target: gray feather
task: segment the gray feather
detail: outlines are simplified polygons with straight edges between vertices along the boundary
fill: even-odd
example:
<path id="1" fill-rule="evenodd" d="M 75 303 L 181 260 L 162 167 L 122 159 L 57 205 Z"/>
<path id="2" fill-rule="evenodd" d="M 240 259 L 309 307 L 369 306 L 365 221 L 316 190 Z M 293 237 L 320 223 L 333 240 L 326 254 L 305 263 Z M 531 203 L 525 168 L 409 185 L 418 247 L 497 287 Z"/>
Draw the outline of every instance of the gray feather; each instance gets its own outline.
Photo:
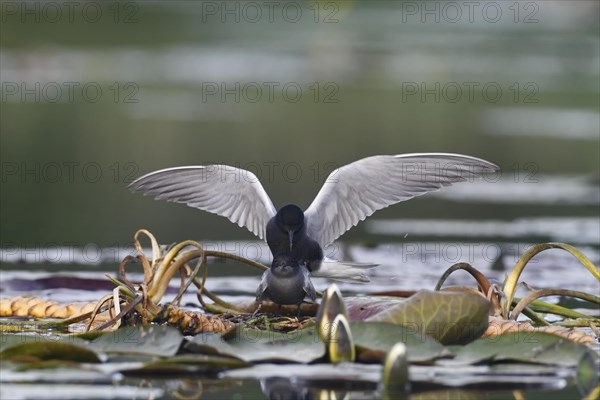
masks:
<path id="1" fill-rule="evenodd" d="M 482 159 L 457 154 L 439 153 L 418 153 L 414 154 L 374 156 L 362 159 L 337 169 L 332 172 L 305 214 L 308 235 L 323 247 L 331 243 L 348 230 L 378 210 L 403 201 L 431 192 L 458 182 L 468 181 L 499 170 L 498 166 Z"/>
<path id="2" fill-rule="evenodd" d="M 245 227 L 261 239 L 266 237 L 266 226 L 268 222 L 276 213 L 275 207 L 256 176 L 252 172 L 225 165 L 208 165 L 204 166 L 188 166 L 164 169 L 150 173 L 139 178 L 128 186 L 131 191 L 153 196 L 157 199 L 180 203 L 225 217 L 240 227 Z"/>

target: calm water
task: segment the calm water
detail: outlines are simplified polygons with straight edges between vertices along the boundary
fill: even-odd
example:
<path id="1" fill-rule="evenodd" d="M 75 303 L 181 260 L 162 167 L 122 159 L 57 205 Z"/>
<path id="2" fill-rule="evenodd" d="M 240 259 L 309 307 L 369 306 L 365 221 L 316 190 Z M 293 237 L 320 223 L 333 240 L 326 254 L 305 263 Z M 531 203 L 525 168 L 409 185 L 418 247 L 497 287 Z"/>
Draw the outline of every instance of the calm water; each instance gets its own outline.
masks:
<path id="1" fill-rule="evenodd" d="M 440 2 L 361 2 L 289 3 L 285 11 L 260 8 L 262 17 L 252 20 L 252 9 L 235 2 L 228 14 L 220 2 L 181 2 L 105 3 L 97 20 L 78 10 L 53 18 L 48 7 L 22 14 L 20 7 L 3 10 L 0 41 L 2 97 L 0 114 L 2 223 L 0 233 L 2 247 L 46 247 L 56 245 L 129 246 L 133 231 L 146 226 L 165 243 L 193 238 L 205 240 L 246 240 L 252 237 L 217 217 L 179 206 L 157 202 L 126 192 L 126 184 L 143 173 L 170 166 L 222 162 L 255 171 L 278 207 L 291 202 L 307 207 L 332 169 L 368 155 L 434 151 L 455 152 L 484 157 L 500 165 L 502 172 L 479 183 L 410 202 L 376 213 L 377 218 L 500 220 L 509 223 L 526 218 L 599 218 L 599 112 L 600 58 L 596 1 L 501 3 L 498 16 L 491 18 L 495 3 L 481 3 L 471 17 L 465 8 L 453 19 L 454 6 L 442 7 Z M 343 237 L 347 240 L 380 240 L 363 223 Z M 297 22 L 291 15 L 298 5 L 302 10 Z M 577 243 L 597 243 L 597 237 L 586 238 Z M 427 15 L 426 8 L 440 11 Z"/>
<path id="2" fill-rule="evenodd" d="M 599 5 L 596 1 L 478 2 L 471 11 L 460 2 L 284 2 L 272 9 L 264 2 L 147 2 L 90 2 L 69 8 L 61 2 L 2 2 L 0 32 L 0 296 L 31 293 L 64 301 L 96 298 L 107 291 L 102 272 L 114 273 L 121 258 L 131 252 L 132 233 L 143 226 L 165 244 L 192 238 L 212 247 L 268 262 L 269 251 L 245 231 L 217 216 L 127 193 L 126 184 L 151 170 L 178 165 L 225 163 L 254 171 L 278 207 L 293 201 L 306 208 L 331 170 L 368 155 L 435 151 L 465 153 L 494 161 L 502 172 L 381 211 L 343 236 L 343 241 L 326 250 L 330 256 L 379 263 L 370 285 L 341 285 L 345 294 L 374 292 L 379 290 L 432 288 L 442 272 L 454 262 L 468 261 L 500 282 L 529 244 L 545 241 L 562 241 L 578 246 L 597 266 L 600 258 L 600 68 Z M 533 287 L 568 287 L 598 293 L 600 286 L 568 254 L 555 250 L 541 255 L 522 278 Z M 302 398 L 315 397 L 316 383 L 301 379 L 291 382 L 261 382 L 253 377 L 238 376 L 221 382 L 203 381 L 204 398 L 260 398 L 292 385 Z M 195 394 L 199 381 L 146 381 L 98 378 L 96 398 L 168 397 L 178 387 Z M 217 261 L 212 264 L 209 285 L 230 300 L 250 298 L 259 280 L 255 270 Z M 1 387 L 16 397 L 42 398 L 49 386 L 12 384 L 26 378 L 4 380 Z M 570 386 L 539 394 L 527 394 L 527 398 L 577 398 L 577 390 Z M 371 398 L 373 382 L 354 391 L 350 398 Z M 447 284 L 473 284 L 468 276 L 458 272 Z M 73 385 L 67 392 L 79 399 L 90 387 Z M 476 393 L 473 397 L 512 398 L 509 392 L 494 394 Z M 317 288 L 327 287 L 327 281 L 315 280 Z M 183 300 L 195 305 L 195 295 Z"/>

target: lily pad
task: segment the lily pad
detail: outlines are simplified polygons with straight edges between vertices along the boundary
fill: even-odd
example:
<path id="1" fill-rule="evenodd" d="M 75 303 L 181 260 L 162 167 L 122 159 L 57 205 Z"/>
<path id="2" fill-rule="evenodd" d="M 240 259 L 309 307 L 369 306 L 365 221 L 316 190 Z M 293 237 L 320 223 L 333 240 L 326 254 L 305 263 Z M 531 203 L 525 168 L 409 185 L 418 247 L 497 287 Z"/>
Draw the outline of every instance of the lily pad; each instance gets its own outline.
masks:
<path id="1" fill-rule="evenodd" d="M 0 352 L 7 348 L 20 344 L 33 343 L 53 343 L 60 342 L 84 346 L 88 343 L 72 335 L 30 334 L 10 334 L 2 333 L 0 336 Z"/>
<path id="2" fill-rule="evenodd" d="M 51 342 L 27 342 L 15 344 L 4 348 L 0 354 L 0 359 L 4 360 L 23 361 L 57 360 L 87 363 L 99 363 L 100 360 L 97 354 L 86 347 L 69 343 L 63 341 Z"/>
<path id="3" fill-rule="evenodd" d="M 555 335 L 543 332 L 511 332 L 493 337 L 483 338 L 455 351 L 456 357 L 448 363 L 457 364 L 472 364 L 484 361 L 495 361 L 510 360 L 572 367 L 577 366 L 584 354 L 589 353 L 596 357 L 586 346 Z"/>
<path id="4" fill-rule="evenodd" d="M 394 345 L 399 342 L 405 343 L 407 347 L 407 357 L 410 362 L 426 362 L 449 354 L 449 351 L 441 344 L 434 339 L 422 333 L 400 325 L 382 322 L 364 322 L 356 321 L 350 323 L 351 330 L 354 341 L 359 350 L 359 359 L 366 361 L 381 361 Z"/>
<path id="5" fill-rule="evenodd" d="M 365 321 L 372 317 L 373 317 L 390 307 L 396 307 L 405 303 L 408 299 L 389 296 L 357 296 L 355 297 L 344 297 L 344 301 L 349 318 L 352 321 Z"/>
<path id="6" fill-rule="evenodd" d="M 200 334 L 192 339 L 192 343 L 201 347 L 208 347 L 216 349 L 219 353 L 236 357 L 246 362 L 265 361 L 284 361 L 302 363 L 307 363 L 325 356 L 325 346 L 319 337 L 315 325 L 308 328 L 284 333 L 239 327 L 222 336 L 215 334 Z"/>
<path id="7" fill-rule="evenodd" d="M 351 319 L 385 322 L 401 325 L 417 332 L 421 332 L 431 336 L 443 344 L 464 344 L 479 338 L 488 326 L 488 319 L 490 304 L 485 298 L 474 293 L 463 291 L 453 291 L 437 292 L 422 290 L 405 300 L 383 298 L 364 298 L 360 300 L 346 299 L 346 305 Z"/>
<path id="8" fill-rule="evenodd" d="M 178 329 L 169 326 L 153 325 L 145 326 L 131 326 L 122 328 L 115 331 L 104 334 L 88 344 L 90 348 L 100 352 L 113 353 L 141 354 L 145 355 L 166 357 L 175 355 L 179 349 L 183 340 L 183 336 Z"/>
<path id="9" fill-rule="evenodd" d="M 251 365 L 236 358 L 213 355 L 191 354 L 187 354 L 167 358 L 147 363 L 138 369 L 131 369 L 121 372 L 126 375 L 171 374 L 204 373 L 216 373 L 235 368 L 243 368 Z"/>

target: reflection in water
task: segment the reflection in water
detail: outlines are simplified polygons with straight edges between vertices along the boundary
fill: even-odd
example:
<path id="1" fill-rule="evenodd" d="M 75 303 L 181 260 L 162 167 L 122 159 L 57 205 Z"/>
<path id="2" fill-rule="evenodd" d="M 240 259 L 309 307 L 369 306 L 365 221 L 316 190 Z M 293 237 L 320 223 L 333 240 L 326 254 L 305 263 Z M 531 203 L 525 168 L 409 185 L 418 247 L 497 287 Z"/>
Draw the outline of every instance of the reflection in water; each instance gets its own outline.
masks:
<path id="1" fill-rule="evenodd" d="M 319 380 L 316 375 L 314 381 L 303 379 L 276 377 L 261 379 L 261 388 L 269 400 L 334 400 L 369 399 L 380 398 L 381 394 L 377 390 L 378 386 L 376 382 L 364 382 L 352 380 L 348 380 L 341 378 L 335 381 Z"/>
<path id="2" fill-rule="evenodd" d="M 103 245 L 130 240 L 130 230 L 152 223 L 169 238 L 209 235 L 223 240 L 233 232 L 219 226 L 198 230 L 215 222 L 207 216 L 193 216 L 180 209 L 163 205 L 155 207 L 125 194 L 122 168 L 114 168 L 115 162 L 132 164 L 142 172 L 168 166 L 215 161 L 232 163 L 304 161 L 301 181 L 290 182 L 277 178 L 273 192 L 290 193 L 301 202 L 312 198 L 311 166 L 315 162 L 340 164 L 370 154 L 434 151 L 450 151 L 481 155 L 505 167 L 522 160 L 537 162 L 541 173 L 587 173 L 597 167 L 597 151 L 588 143 L 598 131 L 597 99 L 600 57 L 596 15 L 599 7 L 595 2 L 567 3 L 554 2 L 500 3 L 503 18 L 497 23 L 487 23 L 480 13 L 470 22 L 466 7 L 458 21 L 436 21 L 432 15 L 409 14 L 403 2 L 354 2 L 327 2 L 338 7 L 335 23 L 315 23 L 311 17 L 318 2 L 302 2 L 304 19 L 294 24 L 267 21 L 233 23 L 230 14 L 223 24 L 216 15 L 203 22 L 203 2 L 139 2 L 139 21 L 126 27 L 83 23 L 23 24 L 15 13 L 3 27 L 0 60 L 2 91 L 3 115 L 2 121 L 3 159 L 12 170 L 4 170 L 2 198 L 4 213 L 0 231 L 3 241 L 16 240 L 22 243 L 102 241 Z M 58 180 L 44 176 L 45 166 L 102 165 L 102 180 L 90 182 L 80 176 L 73 181 L 64 167 Z M 533 202 L 519 193 L 521 187 L 498 185 L 488 186 L 514 217 L 527 216 L 519 205 Z M 597 204 L 599 192 L 558 184 L 570 197 L 552 204 Z M 86 97 L 82 89 L 87 83 L 101 88 L 102 96 L 97 103 Z M 288 83 L 304 93 L 297 103 L 286 97 L 283 89 Z M 535 23 L 523 23 L 525 6 L 537 6 Z M 485 85 L 501 89 L 500 99 L 485 97 Z M 408 208 L 424 216 L 425 202 L 415 200 Z M 547 204 L 545 188 L 529 196 Z M 441 3 L 417 2 L 410 6 L 442 8 Z M 334 88 L 334 102 L 326 102 L 328 83 Z M 455 213 L 439 206 L 439 217 L 451 217 Z M 531 145 L 534 135 L 543 135 L 543 146 Z M 275 85 L 274 101 L 269 97 L 270 82 Z M 112 28 L 127 28 L 127 34 L 114 33 Z M 497 211 L 488 206 L 486 210 L 489 218 Z M 49 29 L 47 35 L 38 33 L 37 28 Z M 399 207 L 394 216 L 403 215 Z M 123 229 L 115 229 L 116 220 Z"/>
<path id="3" fill-rule="evenodd" d="M 404 219 L 392 220 L 374 220 L 366 222 L 367 229 L 370 233 L 384 235 L 399 235 L 403 236 L 410 235 L 421 237 L 439 236 L 444 237 L 483 238 L 487 239 L 496 238 L 512 239 L 517 238 L 548 238 L 553 241 L 588 244 L 593 245 L 600 245 L 600 219 L 592 217 L 577 218 L 573 217 L 565 218 L 541 217 L 543 218 L 521 218 L 513 221 L 491 220 L 419 220 Z"/>
<path id="4" fill-rule="evenodd" d="M 335 255 L 351 261 L 375 263 L 380 265 L 368 272 L 371 280 L 367 285 L 337 282 L 344 295 L 394 290 L 432 289 L 445 269 L 458 262 L 469 262 L 491 279 L 502 283 L 505 274 L 512 269 L 522 254 L 532 246 L 529 242 L 501 243 L 490 241 L 411 241 L 411 236 L 427 230 L 429 224 L 408 220 L 406 225 L 397 222 L 398 229 L 414 229 L 414 233 L 400 243 L 384 242 L 377 246 L 338 246 Z M 102 277 L 101 270 L 113 274 L 122 258 L 133 252 L 132 248 L 104 248 L 91 260 L 87 260 L 80 251 L 69 247 L 58 253 L 56 248 L 0 249 L 0 261 L 3 267 L 0 291 L 17 295 L 35 290 L 42 291 L 59 301 L 70 301 L 78 298 L 97 299 L 98 291 L 80 289 L 105 290 L 110 283 Z M 522 278 L 535 287 L 559 287 L 596 293 L 600 288 L 600 283 L 590 279 L 588 271 L 569 253 L 556 249 L 539 253 L 529 264 Z M 208 289 L 226 297 L 230 301 L 244 301 L 252 298 L 260 280 L 260 274 L 253 269 L 238 267 L 232 262 L 226 263 L 209 259 L 210 278 L 207 282 Z M 226 251 L 265 263 L 270 255 L 265 243 L 250 241 L 233 246 L 233 242 L 211 242 L 211 249 Z M 596 266 L 600 261 L 597 244 L 592 246 L 577 246 Z M 472 285 L 472 279 L 467 273 L 451 275 L 447 285 Z M 312 280 L 317 290 L 324 290 L 332 282 L 322 278 L 317 278 Z M 196 303 L 195 295 L 190 293 L 190 298 L 184 298 L 184 302 Z M 174 281 L 169 288 L 173 293 L 177 293 L 178 283 Z M 446 228 L 452 228 L 456 222 L 449 221 Z M 132 278 L 141 281 L 143 277 L 133 274 Z M 547 229 L 567 229 L 557 225 Z M 89 268 L 98 265 L 96 273 Z M 265 246 L 264 251 L 256 252 L 261 246 Z M 483 236 L 477 227 L 472 227 Z M 490 229 L 494 229 L 495 224 L 491 224 Z M 525 230 L 528 224 L 522 224 Z"/>
<path id="5" fill-rule="evenodd" d="M 279 377 L 274 377 L 261 380 L 260 382 L 263 392 L 269 400 L 303 400 L 314 399 L 314 396 L 309 395 L 310 392 L 308 388 L 294 385 L 290 379 Z"/>
<path id="6" fill-rule="evenodd" d="M 44 286 L 39 291 L 31 286 L 49 284 L 37 278 L 60 278 L 55 272 L 67 266 L 84 270 L 103 263 L 112 274 L 121 259 L 132 252 L 130 233 L 141 225 L 152 225 L 168 241 L 176 238 L 236 238 L 206 217 L 127 197 L 123 176 L 114 174 L 114 162 L 131 163 L 141 170 L 201 162 L 286 162 L 305 159 L 303 180 L 292 185 L 280 179 L 267 189 L 309 199 L 314 182 L 309 167 L 314 161 L 338 163 L 381 152 L 457 151 L 483 155 L 510 169 L 518 161 L 517 172 L 505 169 L 502 181 L 475 182 L 449 188 L 435 196 L 468 204 L 455 216 L 458 204 L 440 205 L 433 216 L 460 220 L 370 221 L 369 230 L 403 238 L 374 248 L 349 248 L 355 261 L 381 263 L 368 286 L 342 286 L 343 294 L 391 289 L 433 288 L 441 272 L 453 262 L 468 261 L 500 281 L 534 236 L 594 245 L 584 251 L 597 263 L 600 240 L 596 206 L 600 201 L 597 177 L 570 177 L 546 174 L 597 174 L 599 44 L 596 2 L 499 2 L 505 15 L 499 23 L 486 23 L 479 12 L 476 22 L 421 22 L 421 15 L 407 15 L 401 5 L 441 7 L 439 2 L 329 2 L 343 6 L 336 24 L 315 24 L 310 17 L 297 24 L 209 23 L 202 21 L 202 4 L 223 2 L 139 2 L 139 21 L 126 29 L 114 24 L 19 24 L 19 16 L 2 25 L 1 82 L 9 87 L 48 88 L 35 95 L 2 91 L 2 157 L 6 166 L 28 166 L 13 174 L 3 169 L 1 237 L 2 295 L 36 293 L 61 301 L 98 298 L 98 292 Z M 150 384 L 130 387 L 127 383 L 74 385 L 75 372 L 59 383 L 24 383 L 35 371 L 23 372 L 17 380 L 2 372 L 1 398 L 55 398 L 58 386 L 63 397 L 80 398 L 172 398 L 178 396 L 206 399 L 372 399 L 380 396 L 372 387 L 334 390 L 342 382 L 355 382 L 358 376 L 345 374 L 333 383 L 314 383 L 298 379 L 299 365 L 284 377 L 250 376 L 246 380 L 218 379 L 224 386 L 198 377 L 163 386 L 153 377 Z M 560 252 L 540 255 L 528 266 L 525 279 L 532 285 L 573 287 L 594 293 L 600 289 L 573 258 Z M 241 90 L 241 101 L 222 101 L 224 91 L 208 96 L 205 84 L 256 84 L 297 82 L 306 93 L 300 103 L 285 101 L 279 89 L 274 103 L 264 95 L 258 104 L 247 100 L 257 94 Z M 208 287 L 232 302 L 251 295 L 260 276 L 222 278 L 214 275 L 228 273 L 222 264 L 212 265 Z M 64 168 L 62 180 L 54 182 L 42 173 L 27 173 L 35 165 L 69 165 L 101 164 L 103 176 L 97 183 L 78 177 L 73 184 Z M 250 240 L 230 245 L 212 242 L 217 248 L 268 263 L 268 250 Z M 428 387 L 411 399 L 481 399 L 491 392 L 436 391 Z M 338 84 L 337 104 L 313 101 L 313 83 Z M 114 82 L 135 82 L 135 104 L 114 97 Z M 84 100 L 79 89 L 86 83 L 97 83 L 105 93 L 98 104 Z M 75 102 L 70 100 L 66 89 L 55 104 L 53 88 L 77 81 Z M 406 242 L 404 234 L 444 237 L 444 243 Z M 498 103 L 483 97 L 485 84 L 501 88 L 503 95 Z M 539 7 L 535 23 L 521 23 L 527 6 Z M 546 389 L 560 390 L 564 378 L 547 375 Z M 523 206 L 544 205 L 549 217 L 535 217 Z M 549 396 L 578 399 L 582 394 L 572 387 Z M 417 201 L 406 206 L 423 218 L 427 201 Z M 470 278 L 455 273 L 447 284 L 473 284 Z M 527 399 L 548 399 L 549 392 L 522 392 Z M 504 391 L 492 397 L 513 399 L 506 382 L 499 382 Z M 474 201 L 487 208 L 470 222 Z M 469 100 L 467 82 L 475 83 L 475 101 Z M 522 10 L 520 23 L 514 22 L 514 5 Z M 496 245 L 491 237 L 507 238 L 511 243 Z M 459 236 L 480 242 L 447 242 Z M 407 215 L 400 206 L 392 218 Z M 98 272 L 81 277 L 98 280 Z M 315 281 L 321 290 L 330 282 Z M 312 10 L 319 2 L 305 2 Z M 457 383 L 455 374 L 446 383 Z"/>
<path id="7" fill-rule="evenodd" d="M 522 109 L 505 107 L 507 108 L 492 108 L 484 112 L 482 118 L 486 130 L 489 134 L 508 136 L 520 135 L 561 138 L 567 140 L 577 139 L 592 140 L 598 140 L 600 129 L 600 114 L 597 110 L 540 108 L 536 109 Z"/>
<path id="8" fill-rule="evenodd" d="M 486 176 L 483 181 L 473 181 L 468 184 L 454 185 L 431 195 L 440 198 L 472 203 L 482 202 L 496 204 L 512 204 L 525 205 L 530 204 L 547 206 L 552 205 L 585 205 L 596 206 L 600 204 L 600 185 L 598 181 L 599 176 L 552 176 L 540 174 L 540 166 L 532 162 L 526 162 L 522 164 L 517 163 L 493 176 Z"/>

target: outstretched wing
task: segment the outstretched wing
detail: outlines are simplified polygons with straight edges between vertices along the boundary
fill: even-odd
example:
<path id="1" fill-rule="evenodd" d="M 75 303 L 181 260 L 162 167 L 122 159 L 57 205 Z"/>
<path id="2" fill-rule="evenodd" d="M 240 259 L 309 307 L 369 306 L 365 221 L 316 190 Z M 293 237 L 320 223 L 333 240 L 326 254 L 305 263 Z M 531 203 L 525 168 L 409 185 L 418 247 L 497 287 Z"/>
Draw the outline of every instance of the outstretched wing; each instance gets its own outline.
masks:
<path id="1" fill-rule="evenodd" d="M 308 235 L 322 246 L 328 245 L 349 229 L 377 211 L 393 204 L 407 200 L 458 182 L 468 181 L 500 169 L 497 165 L 481 159 L 464 155 L 443 153 L 417 153 L 413 154 L 373 156 L 359 160 L 339 168 L 332 172 L 305 214 Z"/>
<path id="2" fill-rule="evenodd" d="M 208 165 L 204 166 L 189 166 L 170 168 L 156 171 L 140 177 L 128 186 L 131 191 L 153 196 L 157 199 L 180 203 L 225 217 L 242 227 L 242 225 L 263 240 L 266 236 L 266 226 L 269 220 L 276 214 L 276 210 L 257 177 L 252 172 L 225 165 Z"/>

